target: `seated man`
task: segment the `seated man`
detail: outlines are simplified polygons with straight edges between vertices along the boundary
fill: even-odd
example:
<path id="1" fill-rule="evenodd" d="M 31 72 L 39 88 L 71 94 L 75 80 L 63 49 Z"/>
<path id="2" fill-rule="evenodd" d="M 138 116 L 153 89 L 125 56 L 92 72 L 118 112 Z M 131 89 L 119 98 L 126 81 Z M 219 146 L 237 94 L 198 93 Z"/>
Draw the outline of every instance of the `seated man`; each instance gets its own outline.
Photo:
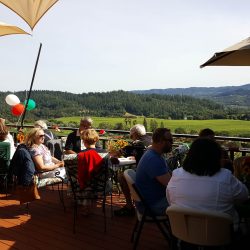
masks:
<path id="1" fill-rule="evenodd" d="M 136 185 L 142 195 L 150 208 L 157 215 L 165 215 L 168 204 L 166 197 L 166 187 L 171 177 L 170 171 L 166 162 L 162 155 L 171 151 L 172 150 L 173 138 L 171 133 L 169 129 L 165 128 L 157 128 L 154 132 L 152 136 L 152 145 L 145 153 L 142 157 L 137 167 L 136 176 Z M 141 211 L 143 211 L 143 205 L 140 203 L 136 203 L 136 207 Z"/>
<path id="2" fill-rule="evenodd" d="M 146 134 L 146 130 L 144 126 L 140 124 L 135 124 L 130 130 L 130 137 L 132 140 L 132 144 L 128 145 L 122 150 L 122 154 L 126 157 L 130 156 L 134 156 L 136 160 L 136 165 L 137 165 L 142 156 L 146 150 L 146 149 L 151 143 L 151 137 Z M 115 211 L 114 210 L 114 215 L 119 216 L 132 216 L 135 214 L 135 210 L 131 198 L 129 188 L 126 181 L 122 171 L 122 173 L 119 173 L 118 178 L 121 188 L 126 200 L 126 205 L 120 209 Z"/>
<path id="3" fill-rule="evenodd" d="M 74 154 L 78 153 L 86 148 L 84 145 L 83 141 L 82 141 L 80 136 L 83 131 L 91 128 L 92 126 L 93 120 L 89 117 L 83 117 L 80 122 L 80 124 L 79 129 L 72 132 L 68 135 L 66 140 L 65 147 L 65 154 Z M 98 141 L 95 148 L 101 148 L 101 147 Z"/>

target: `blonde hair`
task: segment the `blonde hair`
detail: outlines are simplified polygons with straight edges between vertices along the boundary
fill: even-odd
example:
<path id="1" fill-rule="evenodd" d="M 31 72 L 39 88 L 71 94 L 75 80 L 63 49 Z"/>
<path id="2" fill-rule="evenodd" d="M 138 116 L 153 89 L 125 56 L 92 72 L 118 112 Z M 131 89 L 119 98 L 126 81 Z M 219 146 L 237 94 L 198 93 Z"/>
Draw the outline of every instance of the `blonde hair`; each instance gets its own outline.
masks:
<path id="1" fill-rule="evenodd" d="M 98 134 L 95 130 L 96 129 L 89 129 L 82 131 L 81 135 L 81 139 L 88 144 L 91 145 L 95 144 L 99 139 L 99 135 Z"/>
<path id="2" fill-rule="evenodd" d="M 5 140 L 7 136 L 9 131 L 6 125 L 5 124 L 5 119 L 1 118 L 0 119 L 0 141 L 4 141 Z"/>
<path id="3" fill-rule="evenodd" d="M 34 127 L 38 127 L 39 129 L 39 127 L 43 129 L 48 129 L 46 122 L 42 120 L 37 120 L 39 121 L 35 121 L 34 126 Z"/>
<path id="4" fill-rule="evenodd" d="M 32 147 L 35 143 L 36 136 L 38 135 L 38 132 L 43 131 L 43 129 L 39 127 L 39 128 L 37 127 L 35 128 L 30 129 L 26 136 L 25 141 L 26 146 L 28 147 Z"/>

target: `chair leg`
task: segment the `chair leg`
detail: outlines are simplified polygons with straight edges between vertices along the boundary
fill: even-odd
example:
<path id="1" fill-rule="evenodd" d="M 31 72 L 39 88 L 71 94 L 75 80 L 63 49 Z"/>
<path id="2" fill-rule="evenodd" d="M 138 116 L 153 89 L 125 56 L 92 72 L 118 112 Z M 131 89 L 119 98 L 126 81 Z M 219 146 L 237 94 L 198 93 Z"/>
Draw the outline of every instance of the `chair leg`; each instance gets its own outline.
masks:
<path id="1" fill-rule="evenodd" d="M 58 191 L 60 202 L 61 202 L 63 206 L 64 211 L 65 213 L 66 209 L 64 201 L 64 197 L 63 193 L 64 195 L 63 190 L 63 183 L 64 182 L 58 184 Z M 61 188 L 60 190 L 60 186 L 61 184 Z"/>
<path id="2" fill-rule="evenodd" d="M 169 228 L 166 222 L 164 221 L 162 222 L 164 225 L 166 229 L 165 231 L 164 229 L 159 221 L 155 219 L 155 221 L 159 229 L 168 242 L 169 246 L 171 243 L 171 236 L 169 232 Z"/>
<path id="3" fill-rule="evenodd" d="M 134 242 L 135 235 L 137 231 L 138 224 L 139 222 L 137 218 L 136 221 L 136 222 L 133 229 L 130 241 L 133 242 Z"/>
<path id="4" fill-rule="evenodd" d="M 73 221 L 73 232 L 75 235 L 76 231 L 75 229 L 76 225 L 77 211 L 78 208 L 76 207 L 78 206 L 77 201 L 74 201 L 74 206 Z"/>
<path id="5" fill-rule="evenodd" d="M 105 196 L 102 203 L 102 210 L 104 217 L 104 230 L 105 234 L 107 230 L 107 226 L 106 223 L 107 225 L 106 211 L 106 196 Z"/>
<path id="6" fill-rule="evenodd" d="M 4 186 L 6 195 L 6 199 L 8 196 L 8 179 L 6 175 L 4 182 Z"/>
<path id="7" fill-rule="evenodd" d="M 113 218 L 113 201 L 112 190 L 110 195 L 111 209 L 111 218 Z"/>
<path id="8" fill-rule="evenodd" d="M 26 203 L 26 208 L 25 208 L 26 210 L 26 214 L 29 215 L 30 214 L 29 211 L 29 202 Z"/>
<path id="9" fill-rule="evenodd" d="M 138 230 L 135 235 L 136 235 L 135 238 L 133 249 L 135 250 L 137 247 L 141 233 L 142 229 L 144 224 L 145 218 L 141 218 L 143 219 L 139 222 L 138 229 Z"/>

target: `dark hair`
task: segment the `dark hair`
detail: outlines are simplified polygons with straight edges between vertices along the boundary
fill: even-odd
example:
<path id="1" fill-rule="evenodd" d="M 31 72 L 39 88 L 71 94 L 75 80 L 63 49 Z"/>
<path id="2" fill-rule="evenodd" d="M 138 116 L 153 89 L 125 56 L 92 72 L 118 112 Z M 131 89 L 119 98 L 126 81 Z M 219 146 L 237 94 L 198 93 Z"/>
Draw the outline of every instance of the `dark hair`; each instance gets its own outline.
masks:
<path id="1" fill-rule="evenodd" d="M 206 128 L 204 129 L 202 129 L 199 133 L 199 137 L 205 137 L 214 138 L 215 134 L 215 133 L 212 129 Z"/>
<path id="2" fill-rule="evenodd" d="M 218 172 L 220 170 L 221 166 L 221 162 L 222 150 L 220 146 L 216 141 L 209 138 L 198 138 L 193 142 L 187 155 L 183 163 L 183 169 L 190 173 L 195 174 L 201 176 L 212 176 Z"/>
<path id="3" fill-rule="evenodd" d="M 165 137 L 164 137 L 166 133 L 171 133 L 170 130 L 171 129 L 165 128 L 159 128 L 155 129 L 155 130 L 152 135 L 152 139 L 153 143 L 157 143 L 162 141 L 162 139 L 163 141 Z"/>

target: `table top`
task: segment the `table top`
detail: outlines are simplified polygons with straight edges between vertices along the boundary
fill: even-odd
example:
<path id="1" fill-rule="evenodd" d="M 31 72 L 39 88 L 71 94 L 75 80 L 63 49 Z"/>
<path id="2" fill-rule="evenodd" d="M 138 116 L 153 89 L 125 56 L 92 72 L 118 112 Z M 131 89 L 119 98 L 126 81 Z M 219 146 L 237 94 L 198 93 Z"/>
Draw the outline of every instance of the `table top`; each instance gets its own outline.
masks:
<path id="1" fill-rule="evenodd" d="M 136 164 L 136 161 L 134 157 L 121 157 L 123 158 L 118 158 L 119 162 L 119 166 L 123 166 L 134 165 Z M 65 161 L 70 160 L 77 160 L 77 154 L 67 154 L 69 155 L 64 155 L 64 159 Z M 108 154 L 106 153 L 100 153 L 101 156 L 104 157 Z"/>
<path id="2" fill-rule="evenodd" d="M 136 164 L 136 161 L 134 157 L 128 157 L 126 158 L 118 158 L 119 162 L 119 166 L 123 166 L 132 165 Z"/>

